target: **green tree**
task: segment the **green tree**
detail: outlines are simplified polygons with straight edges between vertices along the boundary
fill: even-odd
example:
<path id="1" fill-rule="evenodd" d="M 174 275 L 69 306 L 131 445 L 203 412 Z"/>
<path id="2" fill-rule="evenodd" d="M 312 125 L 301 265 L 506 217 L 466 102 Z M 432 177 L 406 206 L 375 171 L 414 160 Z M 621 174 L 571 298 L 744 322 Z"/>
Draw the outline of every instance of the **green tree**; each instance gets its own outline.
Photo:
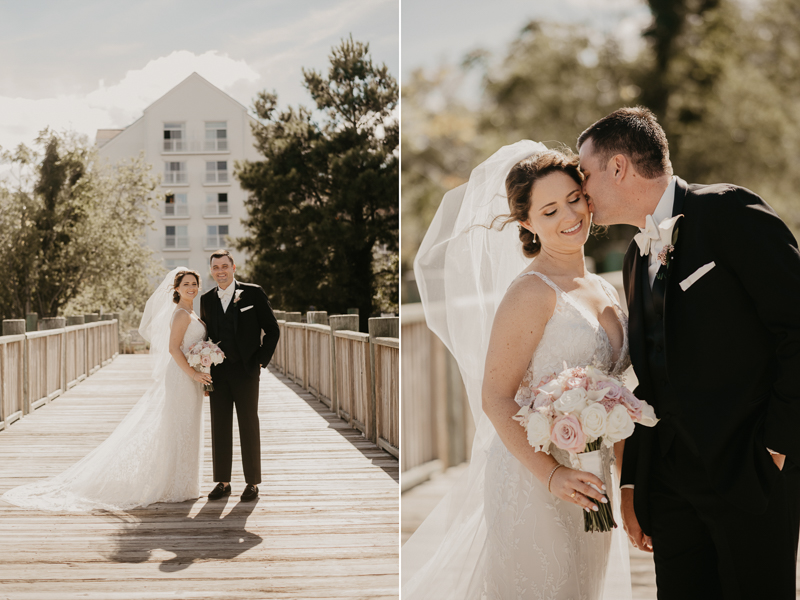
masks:
<path id="1" fill-rule="evenodd" d="M 149 277 L 158 269 L 150 251 L 141 244 L 144 229 L 150 222 L 149 211 L 156 204 L 152 193 L 155 183 L 142 159 L 122 163 L 114 167 L 101 166 L 94 151 L 84 139 L 72 134 L 60 134 L 44 130 L 35 142 L 44 150 L 41 154 L 21 145 L 15 152 L 3 152 L 2 158 L 14 175 L 0 187 L 0 254 L 6 267 L 7 284 L 0 296 L 0 311 L 7 318 L 20 318 L 29 312 L 37 312 L 40 317 L 51 317 L 68 310 L 118 311 L 132 304 L 143 304 L 150 290 Z"/>
<path id="2" fill-rule="evenodd" d="M 362 329 L 366 329 L 367 319 L 383 305 L 397 306 L 397 292 L 386 302 L 387 288 L 377 290 L 378 281 L 397 288 L 397 278 L 387 277 L 378 251 L 390 254 L 398 251 L 398 159 L 397 84 L 385 65 L 374 66 L 367 45 L 348 39 L 332 50 L 328 75 L 303 69 L 305 86 L 314 101 L 317 113 L 303 107 L 279 110 L 276 93 L 261 92 L 254 103 L 259 122 L 253 126 L 257 149 L 265 160 L 237 164 L 236 176 L 249 194 L 247 202 L 248 216 L 244 221 L 247 235 L 236 242 L 237 247 L 250 253 L 246 276 L 264 287 L 276 308 L 305 311 L 312 306 L 332 313 L 358 307 Z"/>
<path id="3" fill-rule="evenodd" d="M 446 77 L 416 73 L 403 88 L 403 270 L 407 273 L 423 235 L 444 192 L 463 182 L 472 168 L 500 146 L 527 138 L 558 146 L 559 142 L 572 147 L 579 133 L 592 122 L 619 107 L 643 104 L 654 110 L 667 134 L 675 173 L 687 181 L 699 183 L 729 182 L 747 187 L 764 197 L 795 232 L 800 235 L 800 206 L 796 191 L 800 185 L 800 55 L 800 10 L 794 0 L 766 0 L 745 10 L 734 0 L 648 0 L 654 20 L 642 33 L 644 44 L 636 57 L 623 54 L 614 38 L 579 26 L 533 22 L 524 26 L 499 59 L 478 51 L 467 57 L 460 68 Z M 590 238 L 586 251 L 603 271 L 619 268 L 621 255 L 635 231 L 617 225 L 598 238 Z M 477 68 L 483 83 L 478 102 L 467 108 L 453 83 Z M 461 133 L 452 124 L 461 123 Z"/>

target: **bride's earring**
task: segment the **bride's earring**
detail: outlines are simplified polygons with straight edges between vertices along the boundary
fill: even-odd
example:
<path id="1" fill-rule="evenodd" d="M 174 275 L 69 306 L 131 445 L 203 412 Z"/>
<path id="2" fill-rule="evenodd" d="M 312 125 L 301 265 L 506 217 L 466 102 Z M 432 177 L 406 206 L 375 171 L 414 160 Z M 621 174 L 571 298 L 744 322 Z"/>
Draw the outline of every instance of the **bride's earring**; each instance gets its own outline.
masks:
<path id="1" fill-rule="evenodd" d="M 533 244 L 535 244 L 537 240 L 536 239 L 536 235 L 537 234 L 533 233 L 533 241 L 532 239 Z"/>

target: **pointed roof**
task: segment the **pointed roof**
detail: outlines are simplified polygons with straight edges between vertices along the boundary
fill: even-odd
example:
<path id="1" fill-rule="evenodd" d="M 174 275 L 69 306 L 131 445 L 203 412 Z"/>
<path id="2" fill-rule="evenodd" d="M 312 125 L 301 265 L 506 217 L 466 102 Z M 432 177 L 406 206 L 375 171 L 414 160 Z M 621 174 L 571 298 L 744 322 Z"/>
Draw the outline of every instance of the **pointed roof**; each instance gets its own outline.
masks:
<path id="1" fill-rule="evenodd" d="M 205 86 L 228 101 L 235 104 L 240 108 L 245 111 L 246 116 L 251 120 L 255 120 L 247 111 L 246 107 L 229 95 L 211 83 L 196 72 L 192 72 L 191 74 L 160 97 L 145 108 L 142 116 L 125 128 L 121 130 L 111 138 L 104 141 L 105 142 L 97 147 L 101 147 L 113 144 L 119 138 L 124 137 L 127 131 L 140 122 L 144 115 L 151 109 L 180 88 L 193 82 L 198 82 Z M 101 132 L 107 130 L 98 130 L 98 140 Z"/>

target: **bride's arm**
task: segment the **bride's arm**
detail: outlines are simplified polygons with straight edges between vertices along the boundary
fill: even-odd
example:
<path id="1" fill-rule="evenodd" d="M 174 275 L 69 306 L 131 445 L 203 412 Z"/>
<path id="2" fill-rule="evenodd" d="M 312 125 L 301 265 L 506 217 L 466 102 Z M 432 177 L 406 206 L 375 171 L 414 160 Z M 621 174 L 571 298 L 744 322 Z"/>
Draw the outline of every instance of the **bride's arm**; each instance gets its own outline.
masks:
<path id="1" fill-rule="evenodd" d="M 542 337 L 547 323 L 554 311 L 556 300 L 554 291 L 536 276 L 520 278 L 510 287 L 498 309 L 494 321 L 486 360 L 482 391 L 482 406 L 508 450 L 545 486 L 556 496 L 585 508 L 597 508 L 588 496 L 600 501 L 606 501 L 603 495 L 588 484 L 593 482 L 599 489 L 603 485 L 601 480 L 592 474 L 563 467 L 553 470 L 558 464 L 553 457 L 543 452 L 536 452 L 528 443 L 525 429 L 512 418 L 520 408 L 514 398 L 536 348 Z"/>
<path id="2" fill-rule="evenodd" d="M 196 372 L 189 364 L 181 349 L 181 344 L 187 329 L 191 321 L 189 314 L 181 310 L 174 316 L 170 332 L 169 345 L 169 350 L 170 354 L 180 368 L 194 381 L 206 384 L 211 384 L 211 374 Z"/>

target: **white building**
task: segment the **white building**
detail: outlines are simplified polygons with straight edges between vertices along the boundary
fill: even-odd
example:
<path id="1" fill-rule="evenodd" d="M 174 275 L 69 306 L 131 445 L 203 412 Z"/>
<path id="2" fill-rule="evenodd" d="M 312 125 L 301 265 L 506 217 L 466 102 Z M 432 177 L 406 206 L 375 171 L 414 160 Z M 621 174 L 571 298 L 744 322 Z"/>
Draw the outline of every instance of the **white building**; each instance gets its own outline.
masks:
<path id="1" fill-rule="evenodd" d="M 259 160 L 251 130 L 252 117 L 248 115 L 245 107 L 197 74 L 195 72 L 143 111 L 143 116 L 127 128 L 120 130 L 98 130 L 96 140 L 100 156 L 115 164 L 119 160 L 138 156 L 143 150 L 145 158 L 162 181 L 158 192 L 162 199 L 159 210 L 153 215 L 156 229 L 147 231 L 146 242 L 161 258 L 166 269 L 184 266 L 196 270 L 204 277 L 203 289 L 208 290 L 215 285 L 210 277 L 208 265 L 211 252 L 220 248 L 228 248 L 234 256 L 238 268 L 244 264 L 244 256 L 231 248 L 228 239 L 244 235 L 241 219 L 247 217 L 244 202 L 247 195 L 232 175 L 236 160 Z"/>

